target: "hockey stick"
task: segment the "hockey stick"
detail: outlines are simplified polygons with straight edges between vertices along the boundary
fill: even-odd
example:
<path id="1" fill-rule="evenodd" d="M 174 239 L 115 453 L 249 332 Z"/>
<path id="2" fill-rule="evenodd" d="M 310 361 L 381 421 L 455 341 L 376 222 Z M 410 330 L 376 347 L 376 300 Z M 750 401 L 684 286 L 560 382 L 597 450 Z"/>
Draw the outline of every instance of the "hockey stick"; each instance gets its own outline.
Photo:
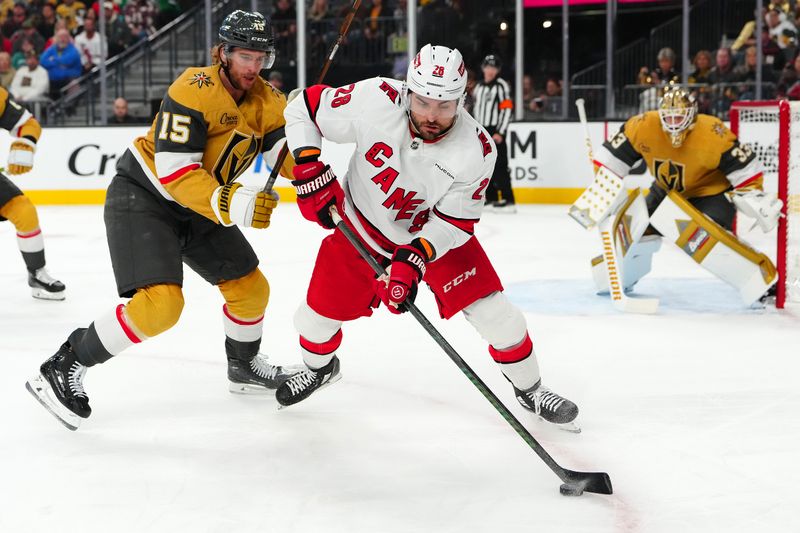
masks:
<path id="1" fill-rule="evenodd" d="M 317 78 L 316 85 L 321 84 L 325 77 L 342 41 L 347 34 L 352 21 L 360 6 L 362 0 L 354 0 L 349 12 L 341 25 L 338 37 L 333 46 Z M 272 189 L 282 166 L 288 154 L 288 139 L 284 144 L 279 152 L 275 163 L 263 189 L 264 192 L 270 192 Z"/>
<path id="2" fill-rule="evenodd" d="M 560 466 L 467 364 L 447 341 L 412 302 L 406 301 L 402 304 L 406 308 L 488 401 L 544 462 L 564 483 L 560 489 L 563 495 L 579 495 L 586 491 L 601 494 L 612 494 L 612 486 L 608 473 L 596 472 L 579 472 L 566 469 Z M 342 219 L 335 207 L 331 207 L 331 216 L 337 227 L 378 276 L 386 276 L 386 272 L 360 241 L 353 231 Z"/>
<path id="3" fill-rule="evenodd" d="M 589 216 L 590 210 L 579 209 L 580 199 L 570 207 L 569 214 L 587 228 L 597 224 L 603 247 L 603 255 L 609 277 L 609 287 L 612 306 L 624 312 L 642 314 L 656 314 L 660 300 L 651 298 L 632 298 L 626 295 L 622 286 L 623 277 L 620 269 L 623 256 L 623 252 L 619 245 L 617 231 L 620 222 L 619 216 L 615 217 L 607 216 L 598 222 Z M 619 188 L 619 193 L 611 192 L 616 197 L 609 200 L 609 211 L 613 211 L 615 206 L 619 206 L 625 196 L 620 183 L 614 182 L 612 187 L 606 182 L 600 185 L 597 179 L 582 196 L 591 195 L 594 202 L 599 202 L 598 198 L 615 186 Z M 583 99 L 576 99 L 576 104 L 580 121 L 583 128 L 590 165 L 594 171 L 594 162 L 593 151 Z M 623 213 L 626 207 L 621 207 L 618 212 Z M 596 191 L 598 184 L 601 192 Z M 629 197 L 628 203 L 633 200 Z"/>

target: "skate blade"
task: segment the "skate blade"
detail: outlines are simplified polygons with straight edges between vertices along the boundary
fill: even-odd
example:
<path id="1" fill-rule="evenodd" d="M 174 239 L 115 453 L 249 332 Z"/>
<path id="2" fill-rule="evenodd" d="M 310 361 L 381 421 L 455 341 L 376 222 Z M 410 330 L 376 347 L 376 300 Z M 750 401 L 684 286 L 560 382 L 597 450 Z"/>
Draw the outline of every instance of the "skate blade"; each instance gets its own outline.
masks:
<path id="1" fill-rule="evenodd" d="M 238 383 L 229 381 L 229 392 L 240 395 L 263 396 L 274 396 L 276 389 L 270 389 L 259 385 L 244 383 Z"/>
<path id="2" fill-rule="evenodd" d="M 321 390 L 336 382 L 340 380 L 342 376 L 341 372 L 340 372 L 324 384 L 320 386 L 320 387 L 310 395 L 313 395 L 317 393 Z M 289 405 L 285 405 L 278 403 L 277 409 L 280 410 L 297 404 L 302 402 L 297 402 L 294 404 Z"/>
<path id="3" fill-rule="evenodd" d="M 41 288 L 35 287 L 31 289 L 32 296 L 37 299 L 55 301 L 60 301 L 65 300 L 66 291 L 54 292 L 50 292 Z"/>
<path id="4" fill-rule="evenodd" d="M 550 422 L 546 420 L 540 416 L 539 419 L 547 424 L 557 428 L 564 431 L 572 433 L 577 434 L 581 433 L 581 428 L 574 422 L 575 421 L 561 424 Z"/>
<path id="5" fill-rule="evenodd" d="M 40 375 L 26 383 L 26 389 L 38 400 L 41 405 L 67 428 L 73 431 L 77 430 L 80 425 L 82 419 L 64 406 L 56 399 L 52 389 L 46 379 Z"/>

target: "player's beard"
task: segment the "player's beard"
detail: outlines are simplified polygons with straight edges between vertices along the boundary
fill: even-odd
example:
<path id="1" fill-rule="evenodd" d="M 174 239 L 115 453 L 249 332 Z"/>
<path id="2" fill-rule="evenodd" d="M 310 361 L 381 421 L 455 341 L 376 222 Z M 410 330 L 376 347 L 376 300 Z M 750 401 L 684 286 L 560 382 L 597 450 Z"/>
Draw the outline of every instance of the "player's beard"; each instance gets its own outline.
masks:
<path id="1" fill-rule="evenodd" d="M 424 120 L 415 120 L 413 113 L 409 113 L 409 119 L 415 131 L 425 140 L 433 140 L 447 133 L 451 129 L 455 122 L 454 118 L 449 124 L 445 121 L 435 121 L 431 122 Z"/>

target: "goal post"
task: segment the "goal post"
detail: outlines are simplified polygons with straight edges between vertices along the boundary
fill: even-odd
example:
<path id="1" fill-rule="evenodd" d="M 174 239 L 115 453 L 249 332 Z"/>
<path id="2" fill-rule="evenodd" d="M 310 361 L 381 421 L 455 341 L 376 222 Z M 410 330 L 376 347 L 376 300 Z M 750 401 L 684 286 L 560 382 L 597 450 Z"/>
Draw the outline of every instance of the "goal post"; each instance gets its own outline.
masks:
<path id="1" fill-rule="evenodd" d="M 783 213 L 774 236 L 776 266 L 779 276 L 776 294 L 776 307 L 783 308 L 787 302 L 800 302 L 800 102 L 778 101 L 737 101 L 732 104 L 730 112 L 731 129 L 738 137 L 741 142 L 750 146 L 763 166 L 765 190 L 775 192 L 783 203 Z"/>

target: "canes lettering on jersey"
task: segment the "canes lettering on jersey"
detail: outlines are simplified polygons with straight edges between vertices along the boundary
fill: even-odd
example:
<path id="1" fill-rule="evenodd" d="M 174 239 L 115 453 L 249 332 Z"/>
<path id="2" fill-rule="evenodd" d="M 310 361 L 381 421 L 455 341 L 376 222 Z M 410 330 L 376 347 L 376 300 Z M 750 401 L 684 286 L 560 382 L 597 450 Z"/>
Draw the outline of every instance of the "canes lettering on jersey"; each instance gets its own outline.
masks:
<path id="1" fill-rule="evenodd" d="M 467 242 L 484 206 L 481 193 L 485 188 L 496 160 L 496 151 L 487 132 L 462 110 L 446 136 L 431 141 L 423 140 L 410 129 L 399 81 L 380 78 L 373 78 L 343 87 L 312 86 L 304 91 L 304 98 L 294 100 L 286 109 L 286 132 L 291 146 L 321 147 L 321 137 L 337 143 L 357 143 L 356 152 L 343 179 L 348 201 L 345 206 L 346 215 L 367 243 L 377 251 L 389 257 L 395 245 L 408 243 L 415 236 L 425 239 L 432 244 L 438 256 Z"/>

